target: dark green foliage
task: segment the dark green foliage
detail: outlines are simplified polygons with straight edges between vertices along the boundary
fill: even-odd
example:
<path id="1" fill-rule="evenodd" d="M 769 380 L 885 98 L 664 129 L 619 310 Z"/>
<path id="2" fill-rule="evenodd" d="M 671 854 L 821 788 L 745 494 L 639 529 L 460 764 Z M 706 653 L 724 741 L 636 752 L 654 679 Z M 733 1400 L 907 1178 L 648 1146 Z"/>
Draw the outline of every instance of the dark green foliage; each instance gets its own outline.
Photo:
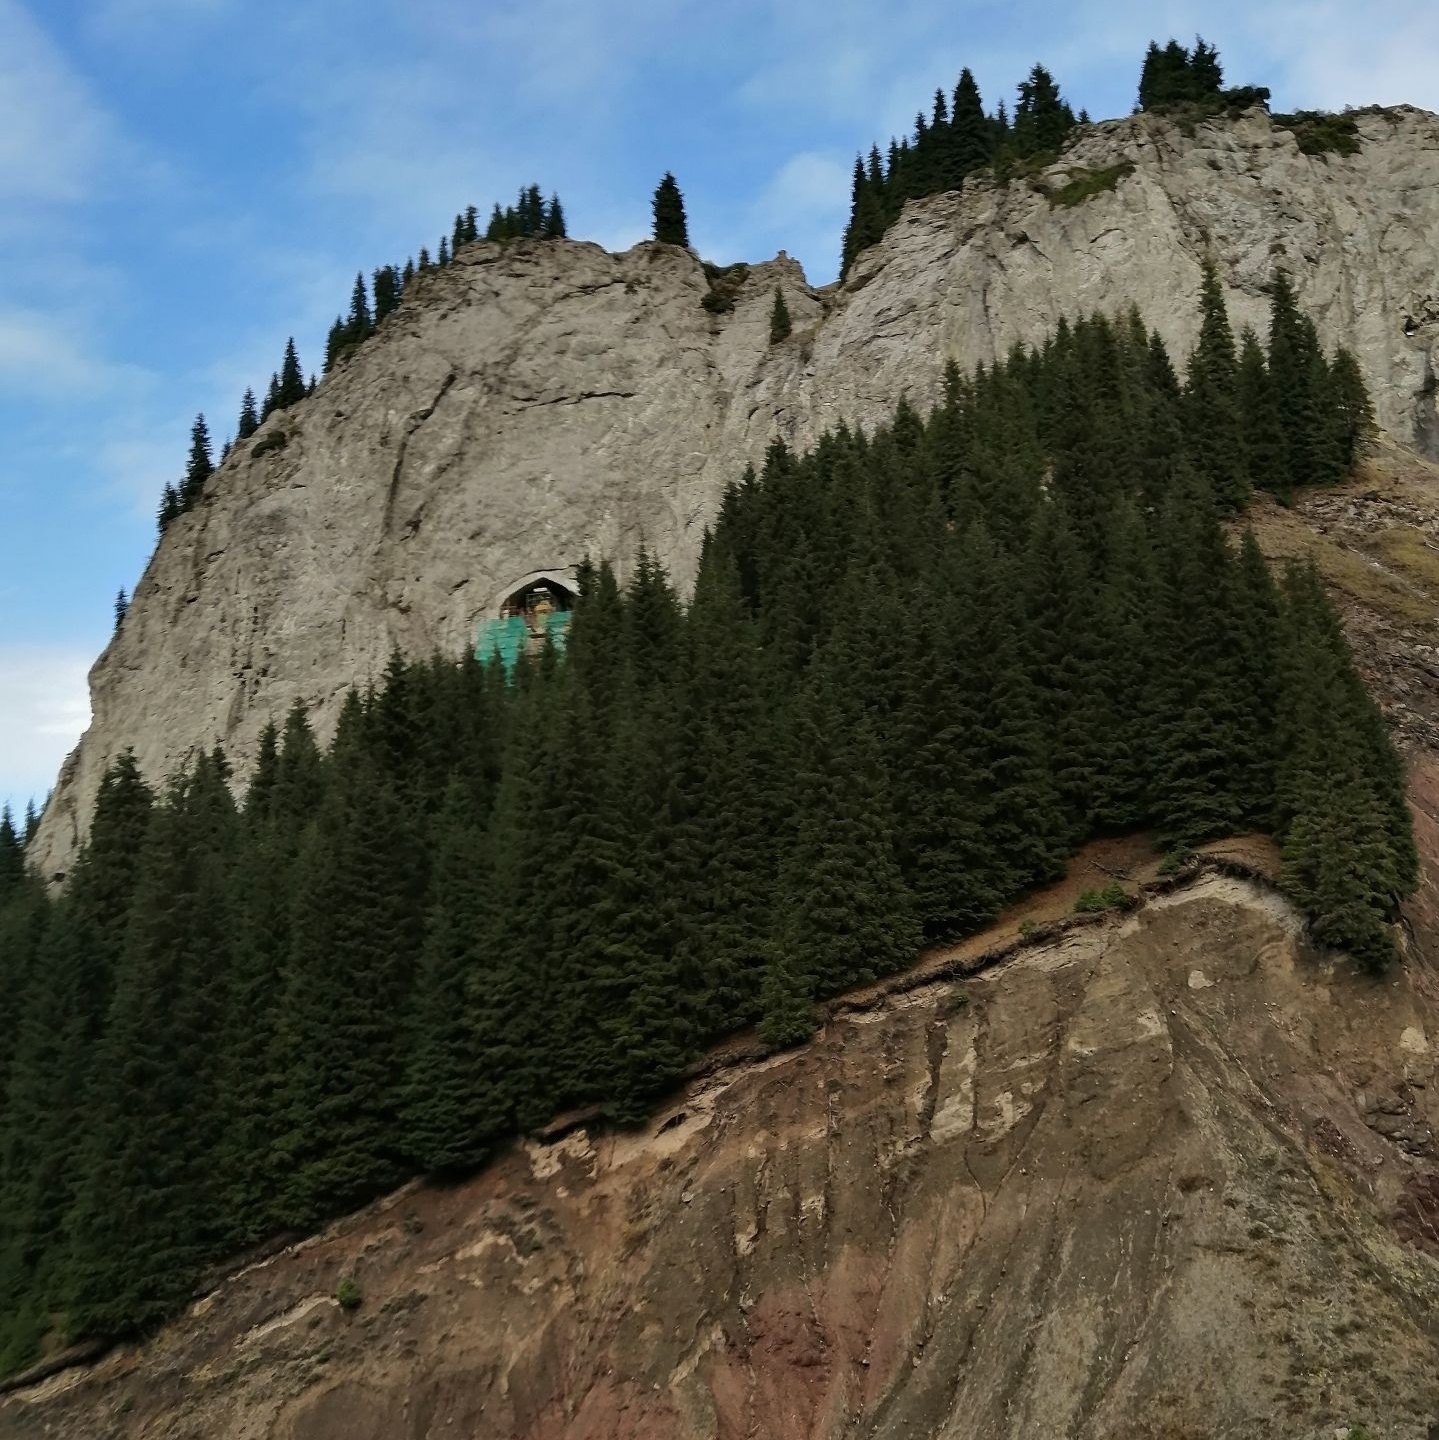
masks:
<path id="1" fill-rule="evenodd" d="M 294 339 L 287 340 L 275 398 L 275 409 L 281 410 L 292 406 L 305 398 L 307 386 L 299 363 Z"/>
<path id="2" fill-rule="evenodd" d="M 129 605 L 129 598 L 123 586 L 117 593 L 114 604 L 114 615 L 115 629 L 118 631 L 126 615 Z"/>
<path id="3" fill-rule="evenodd" d="M 177 489 L 179 507 L 182 511 L 190 509 L 199 499 L 208 480 L 214 471 L 210 438 L 204 415 L 197 415 L 192 427 L 190 449 L 185 475 Z"/>
<path id="4" fill-rule="evenodd" d="M 374 326 L 378 327 L 390 313 L 396 309 L 400 301 L 404 281 L 400 272 L 394 266 L 388 265 L 374 271 L 372 278 L 372 285 L 374 297 Z"/>
<path id="5" fill-rule="evenodd" d="M 666 172 L 656 190 L 653 202 L 654 238 L 657 242 L 687 247 L 689 243 L 687 222 L 682 194 L 672 173 Z"/>
<path id="6" fill-rule="evenodd" d="M 175 783 L 156 812 L 140 854 L 133 903 L 89 1103 L 93 1113 L 78 1158 L 78 1177 L 70 1225 L 70 1325 L 77 1335 L 109 1334 L 153 1324 L 186 1298 L 203 1264 L 219 1247 L 210 1160 L 219 1135 L 220 1109 L 215 1043 L 225 1010 L 229 938 L 228 880 L 237 847 L 237 818 L 225 781 L 223 759 L 206 755 L 190 774 Z"/>
<path id="7" fill-rule="evenodd" d="M 1292 131 L 1302 154 L 1320 156 L 1333 153 L 1346 156 L 1359 153 L 1361 146 L 1356 118 L 1351 114 L 1316 111 L 1302 111 L 1289 114 L 1279 114 L 1272 117 L 1274 125 Z"/>
<path id="8" fill-rule="evenodd" d="M 1349 419 L 1340 413 L 1334 382 L 1318 341 L 1312 321 L 1300 312 L 1287 272 L 1280 270 L 1276 275 L 1272 295 L 1268 358 L 1269 372 L 1287 448 L 1287 475 L 1290 488 L 1337 483 L 1347 473 L 1352 457 L 1344 452 Z M 1345 397 L 1346 408 L 1356 404 L 1354 398 Z"/>
<path id="9" fill-rule="evenodd" d="M 1075 912 L 1081 914 L 1101 913 L 1109 910 L 1126 906 L 1128 902 L 1128 896 L 1123 886 L 1116 880 L 1101 888 L 1087 890 L 1081 893 L 1074 905 Z"/>
<path id="10" fill-rule="evenodd" d="M 777 344 L 790 336 L 792 329 L 791 317 L 781 289 L 776 286 L 770 319 L 770 344 Z"/>
<path id="11" fill-rule="evenodd" d="M 158 531 L 163 535 L 168 526 L 181 512 L 181 507 L 177 490 L 175 486 L 167 484 L 164 489 L 161 502 L 157 514 Z"/>
<path id="12" fill-rule="evenodd" d="M 857 158 L 852 186 L 850 218 L 842 242 L 841 277 L 859 253 L 878 241 L 900 214 L 906 201 L 961 187 L 969 177 L 992 165 L 998 178 L 1007 178 L 1017 164 L 1055 157 L 1076 122 L 1052 75 L 1041 65 L 1035 65 L 1019 87 L 1013 125 L 1002 101 L 994 117 L 986 117 L 972 71 L 964 68 L 955 87 L 952 106 L 937 90 L 930 117 L 918 113 L 913 135 L 890 145 L 887 159 L 873 146 L 867 162 Z M 1057 203 L 1077 203 L 1081 194 L 1066 194 Z"/>
<path id="13" fill-rule="evenodd" d="M 1076 121 L 1069 105 L 1062 99 L 1056 80 L 1043 65 L 1036 64 L 1018 88 L 1019 99 L 1014 114 L 1012 143 L 1017 155 L 1023 157 L 1045 154 L 1057 154 Z"/>
<path id="14" fill-rule="evenodd" d="M 1191 461 L 1198 472 L 1208 480 L 1215 499 L 1226 509 L 1239 509 L 1248 497 L 1249 487 L 1242 446 L 1237 360 L 1233 337 L 1215 266 L 1204 263 L 1201 291 L 1201 330 L 1190 364 L 1183 406 Z"/>
<path id="15" fill-rule="evenodd" d="M 1139 85 L 1139 108 L 1148 111 L 1163 110 L 1204 101 L 1220 94 L 1223 74 L 1216 49 L 1197 37 L 1193 52 L 1172 38 L 1162 49 L 1155 41 L 1150 43 L 1143 63 Z"/>
<path id="16" fill-rule="evenodd" d="M 1177 114 L 1185 124 L 1203 116 L 1223 113 L 1237 114 L 1256 104 L 1267 107 L 1270 93 L 1267 88 L 1254 86 L 1222 88 L 1222 69 L 1216 48 L 1197 37 L 1192 51 L 1171 38 L 1162 49 L 1156 42 L 1150 42 L 1141 71 L 1138 108 L 1144 111 Z"/>
<path id="17" fill-rule="evenodd" d="M 243 397 L 236 432 L 237 440 L 243 441 L 250 438 L 259 427 L 259 415 L 253 389 L 247 388 Z"/>
<path id="18" fill-rule="evenodd" d="M 1242 335 L 1237 376 L 1239 407 L 1248 480 L 1252 488 L 1267 491 L 1287 503 L 1291 482 L 1288 463 L 1288 443 L 1281 421 L 1278 401 L 1260 341 L 1253 331 L 1247 327 Z"/>
<path id="19" fill-rule="evenodd" d="M 1094 196 L 1114 189 L 1122 179 L 1133 173 L 1134 165 L 1130 162 L 1121 162 L 1115 165 L 1081 172 L 1073 176 L 1065 185 L 1047 192 L 1051 206 L 1073 207 Z"/>
<path id="20" fill-rule="evenodd" d="M 1394 917 L 1418 877 L 1400 764 L 1312 569 L 1275 583 L 1251 535 L 1231 544 L 1221 524 L 1257 482 L 1277 491 L 1362 444 L 1369 404 L 1351 358 L 1326 359 L 1284 276 L 1277 281 L 1268 357 L 1248 333 L 1236 358 L 1216 275 L 1205 274 L 1201 339 L 1181 388 L 1166 350 L 1135 315 L 1082 318 L 968 376 L 949 366 L 942 402 L 926 419 L 905 402 L 872 434 L 841 427 L 801 456 L 780 443 L 725 493 L 687 607 L 644 552 L 621 587 L 609 566 L 582 566 L 563 659 L 549 644 L 515 666 L 393 657 L 377 684 L 344 699 L 333 747 L 322 755 L 300 708 L 266 731 L 238 814 L 222 755 L 202 756 L 154 802 L 128 755 L 105 777 L 88 845 L 57 900 L 27 873 L 14 819 L 0 814 L 0 1224 L 0 1365 L 13 1368 L 66 1336 L 132 1334 L 184 1304 L 208 1266 L 281 1232 L 313 1225 L 418 1171 L 458 1175 L 566 1107 L 591 1106 L 620 1125 L 640 1120 L 712 1041 L 750 1024 L 777 1047 L 806 1039 L 831 996 L 907 964 L 920 945 L 960 939 L 1051 878 L 1090 836 L 1149 830 L 1176 857 L 1212 836 L 1259 827 L 1280 839 L 1286 889 L 1311 917 L 1313 937 L 1380 969 L 1392 958 Z M 1118 885 L 1080 897 L 1083 912 L 1128 904 Z M 894 155 L 899 166 L 938 163 L 933 138 Z M 924 120 L 927 138 L 971 104 L 964 94 Z M 714 293 L 741 282 L 714 270 Z"/>

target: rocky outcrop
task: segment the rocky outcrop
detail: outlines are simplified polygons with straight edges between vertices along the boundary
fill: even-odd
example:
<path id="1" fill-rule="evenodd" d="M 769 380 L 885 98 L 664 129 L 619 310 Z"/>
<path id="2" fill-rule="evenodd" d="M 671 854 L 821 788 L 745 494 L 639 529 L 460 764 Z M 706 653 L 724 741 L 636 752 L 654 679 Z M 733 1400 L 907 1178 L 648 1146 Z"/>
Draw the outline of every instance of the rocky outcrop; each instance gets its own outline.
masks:
<path id="1" fill-rule="evenodd" d="M 904 394 L 928 404 L 951 357 L 966 367 L 1041 336 L 1063 314 L 1136 305 L 1180 355 L 1192 342 L 1201 261 L 1218 263 L 1236 323 L 1261 323 L 1275 266 L 1287 266 L 1327 342 L 1349 343 L 1373 386 L 1381 422 L 1404 443 L 1439 451 L 1434 365 L 1439 346 L 1439 117 L 1401 108 L 1359 115 L 1360 153 L 1311 157 L 1260 112 L 1183 131 L 1171 121 L 1142 116 L 1090 128 L 1046 175 L 916 202 L 838 288 L 809 289 L 798 266 L 783 257 L 733 277 L 734 310 L 714 316 L 700 305 L 710 283 L 697 259 L 680 249 L 643 245 L 618 257 L 578 242 L 466 246 L 451 267 L 425 273 L 397 313 L 303 405 L 271 420 L 220 469 L 200 506 L 171 526 L 135 591 L 127 618 L 91 673 L 93 725 L 63 770 L 33 851 L 47 873 L 63 871 L 85 827 L 99 777 L 117 751 L 132 746 L 146 774 L 159 779 L 200 747 L 224 742 L 242 780 L 262 724 L 302 699 L 325 728 L 345 687 L 378 673 L 391 649 L 457 651 L 523 577 L 603 554 L 624 565 L 645 543 L 686 583 L 723 488 L 777 436 L 803 447 L 838 420 L 872 424 Z M 1071 207 L 1056 201 L 1064 182 L 1114 165 L 1116 184 Z M 771 347 L 767 321 L 775 284 L 784 288 L 796 331 Z"/>
<path id="2" fill-rule="evenodd" d="M 1308 950 L 1290 909 L 1263 885 L 1214 874 L 1152 900 L 1145 909 L 1023 948 L 981 974 L 848 998 L 809 1047 L 769 1058 L 723 1057 L 639 1133 L 570 1132 L 518 1147 L 473 1181 L 447 1189 L 416 1186 L 226 1281 L 148 1344 L 0 1398 L 0 1435 L 68 1440 L 101 1435 L 293 1440 L 699 1440 L 959 1437 L 1327 1437 L 1360 1425 L 1391 1440 L 1426 1440 L 1439 1416 L 1439 1188 L 1432 1139 L 1439 1112 L 1437 975 L 1414 956 L 1402 977 L 1378 984 Z M 363 1302 L 349 1314 L 334 1299 L 342 1277 L 352 1277 Z"/>

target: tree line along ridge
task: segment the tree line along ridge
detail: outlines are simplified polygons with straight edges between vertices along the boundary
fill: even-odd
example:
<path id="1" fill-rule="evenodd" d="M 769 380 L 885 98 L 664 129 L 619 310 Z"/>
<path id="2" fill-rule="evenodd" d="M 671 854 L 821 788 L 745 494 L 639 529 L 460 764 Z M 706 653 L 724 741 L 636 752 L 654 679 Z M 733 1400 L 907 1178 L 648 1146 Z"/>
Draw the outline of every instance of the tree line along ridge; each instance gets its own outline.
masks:
<path id="1" fill-rule="evenodd" d="M 962 188 L 971 177 L 984 174 L 1001 183 L 1054 161 L 1075 130 L 1090 123 L 1087 110 L 1075 112 L 1050 71 L 1037 62 L 1019 85 L 1012 115 L 1002 99 L 992 114 L 986 113 L 973 72 L 964 68 L 951 96 L 936 88 L 930 114 L 917 113 L 913 135 L 891 141 L 885 156 L 876 145 L 854 162 L 849 217 L 841 244 L 841 279 L 860 252 L 881 240 L 908 200 Z M 483 232 L 475 205 L 455 215 L 451 233 L 440 238 L 433 260 L 426 246 L 402 266 L 390 264 L 356 276 L 347 311 L 331 324 L 326 343 L 324 373 L 364 342 L 396 307 L 417 273 L 449 265 L 459 247 L 479 239 L 567 238 L 567 219 L 557 193 L 546 201 L 538 184 L 522 187 L 514 204 L 502 207 L 496 201 Z M 1224 88 L 1218 49 L 1199 37 L 1191 49 L 1174 40 L 1149 44 L 1141 69 L 1136 110 L 1177 115 L 1186 126 L 1200 116 L 1269 104 L 1269 89 L 1252 86 Z M 234 440 L 248 441 L 271 414 L 290 408 L 315 390 L 316 378 L 306 380 L 292 336 L 261 400 L 248 388 L 242 399 Z M 195 419 L 184 479 L 164 489 L 157 516 L 160 532 L 197 501 L 216 466 L 209 426 L 202 414 Z M 1351 153 L 1359 147 L 1353 117 L 1305 111 L 1272 118 L 1291 129 L 1306 154 Z M 654 192 L 652 235 L 656 242 L 688 247 L 690 240 L 683 195 L 673 174 L 667 170 Z M 1054 204 L 1074 204 L 1116 183 L 1133 167 L 1121 163 L 1078 178 L 1050 196 Z M 777 289 L 771 319 L 771 344 L 788 337 L 791 324 L 785 300 Z M 715 314 L 734 308 L 726 286 L 713 283 L 703 302 Z M 122 590 L 116 602 L 116 624 L 123 620 L 128 600 Z M 220 450 L 221 464 L 235 442 L 227 439 Z M 280 448 L 285 438 L 277 434 L 270 443 Z"/>
<path id="2" fill-rule="evenodd" d="M 909 200 L 960 189 L 980 175 L 1002 185 L 1019 175 L 1033 175 L 1055 161 L 1074 133 L 1091 122 L 1085 109 L 1075 113 L 1050 70 L 1037 63 L 1019 85 L 1012 113 L 1002 99 L 992 113 L 986 113 L 972 70 L 964 68 L 951 95 L 936 88 L 929 113 L 917 112 L 913 133 L 891 141 L 884 154 L 877 143 L 854 161 L 849 218 L 841 246 L 841 276 L 845 275 L 858 254 L 881 239 Z M 1259 86 L 1225 87 L 1217 48 L 1198 37 L 1192 49 L 1172 39 L 1163 46 L 1151 41 L 1142 64 L 1136 110 L 1173 116 L 1188 131 L 1199 119 L 1220 114 L 1235 115 L 1255 105 L 1269 108 L 1270 90 Z M 1294 131 L 1301 150 L 1308 154 L 1353 153 L 1359 148 L 1353 117 L 1306 111 L 1272 116 L 1274 122 Z"/>
<path id="3" fill-rule="evenodd" d="M 780 444 L 725 492 L 687 605 L 646 555 L 622 588 L 607 565 L 585 565 L 565 651 L 522 657 L 511 681 L 498 662 L 400 659 L 345 699 L 332 745 L 321 749 L 301 708 L 268 727 L 242 804 L 218 749 L 154 790 L 125 753 L 104 777 L 89 840 L 58 897 L 28 873 L 13 822 L 0 820 L 0 985 L 11 998 L 0 1036 L 0 1369 L 20 1366 L 56 1339 L 137 1334 L 183 1306 L 209 1268 L 273 1235 L 306 1230 L 416 1173 L 461 1174 L 564 1108 L 589 1104 L 620 1124 L 637 1121 L 710 1043 L 750 1024 L 775 1046 L 805 1039 L 825 998 L 911 963 L 921 947 L 975 933 L 1096 835 L 1150 830 L 1175 855 L 1211 837 L 1258 828 L 1280 839 L 1283 889 L 1308 916 L 1312 935 L 1378 971 L 1393 961 L 1393 920 L 1417 873 L 1400 763 L 1313 568 L 1271 573 L 1250 533 L 1227 541 L 1252 492 L 1346 473 L 1371 425 L 1365 391 L 1343 351 L 1327 357 L 1281 276 L 1266 337 L 1233 338 L 1214 272 L 1206 274 L 1200 338 L 1183 376 L 1137 315 L 1081 318 L 969 375 L 950 365 L 941 402 L 924 418 L 906 402 L 873 434 L 841 425 L 801 456 Z"/>

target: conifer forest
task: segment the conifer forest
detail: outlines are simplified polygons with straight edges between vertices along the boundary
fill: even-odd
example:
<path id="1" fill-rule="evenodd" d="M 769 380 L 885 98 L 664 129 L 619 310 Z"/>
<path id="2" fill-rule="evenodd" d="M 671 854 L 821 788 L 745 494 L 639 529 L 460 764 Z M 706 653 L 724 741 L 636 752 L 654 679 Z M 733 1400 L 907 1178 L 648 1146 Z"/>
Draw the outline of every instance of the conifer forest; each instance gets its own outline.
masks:
<path id="1" fill-rule="evenodd" d="M 971 934 L 1061 869 L 1088 837 L 1146 830 L 1176 857 L 1212 836 L 1262 829 L 1282 843 L 1284 889 L 1310 917 L 1313 936 L 1379 971 L 1392 961 L 1392 922 L 1417 873 L 1399 761 L 1313 569 L 1270 570 L 1243 521 L 1250 496 L 1345 477 L 1373 421 L 1353 358 L 1324 352 L 1281 273 L 1267 335 L 1233 336 L 1214 274 L 1208 274 L 1198 347 L 1177 366 L 1137 315 L 1082 318 L 972 374 L 949 367 L 942 401 L 926 416 L 902 402 L 882 429 L 837 429 L 804 455 L 774 443 L 761 469 L 734 478 L 707 537 L 692 599 L 643 555 L 623 586 L 606 564 L 585 566 L 565 651 L 522 656 L 514 673 L 471 656 L 392 664 L 346 700 L 332 745 L 320 747 L 301 709 L 273 718 L 252 783 L 237 802 L 217 750 L 156 791 L 121 754 L 104 780 L 88 844 L 57 896 L 24 868 L 23 836 L 0 824 L 0 987 L 9 998 L 0 1047 L 0 1370 L 24 1365 L 47 1336 L 114 1337 L 140 1333 L 183 1305 L 212 1268 L 277 1236 L 302 1232 L 416 1174 L 458 1175 L 567 1107 L 595 1106 L 615 1124 L 634 1123 L 715 1039 L 752 1024 L 774 1046 L 803 1041 L 826 997 L 911 963 L 922 947 Z"/>

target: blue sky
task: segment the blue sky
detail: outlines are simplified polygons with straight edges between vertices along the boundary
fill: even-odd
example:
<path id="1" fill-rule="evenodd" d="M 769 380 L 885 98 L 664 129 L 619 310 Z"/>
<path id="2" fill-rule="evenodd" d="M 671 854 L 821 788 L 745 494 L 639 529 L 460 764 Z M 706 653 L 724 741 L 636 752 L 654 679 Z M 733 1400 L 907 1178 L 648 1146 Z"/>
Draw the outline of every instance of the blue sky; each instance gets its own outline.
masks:
<path id="1" fill-rule="evenodd" d="M 263 387 L 293 332 L 307 367 L 318 367 L 326 325 L 345 302 L 354 273 L 433 245 L 460 207 L 506 199 L 531 179 L 562 195 L 572 235 L 620 249 L 645 235 L 654 180 L 671 167 L 686 193 L 692 240 L 717 262 L 797 254 L 813 282 L 832 280 L 854 151 L 907 128 L 917 107 L 970 64 L 991 107 L 1037 58 L 1051 66 L 1072 102 L 1100 119 L 1129 111 L 1145 41 L 1201 32 L 1219 45 L 1230 82 L 1270 84 L 1278 109 L 1408 101 L 1439 110 L 1439 7 L 1426 0 L 1385 0 L 1379 5 L 1218 0 L 1136 6 L 1111 0 L 719 0 L 0 0 L 0 392 L 0 802 L 42 796 L 87 718 L 85 670 L 108 636 L 114 592 L 135 582 L 153 545 L 156 498 L 182 466 L 190 419 L 203 409 L 218 440 L 230 433 L 244 386 Z"/>

